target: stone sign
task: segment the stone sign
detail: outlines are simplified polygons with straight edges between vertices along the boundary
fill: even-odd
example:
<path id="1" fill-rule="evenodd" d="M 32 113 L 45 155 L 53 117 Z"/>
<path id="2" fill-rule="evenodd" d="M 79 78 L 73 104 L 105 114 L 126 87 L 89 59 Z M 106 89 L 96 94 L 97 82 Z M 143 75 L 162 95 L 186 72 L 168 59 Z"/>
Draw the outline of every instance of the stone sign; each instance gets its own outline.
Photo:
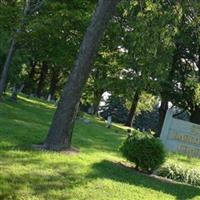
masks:
<path id="1" fill-rule="evenodd" d="M 200 158 L 200 125 L 194 124 L 190 122 L 185 121 L 178 119 L 173 118 L 174 110 L 175 109 L 169 109 L 167 112 L 162 130 L 160 138 L 164 145 L 166 149 L 166 150 L 170 151 L 184 154 L 191 157 L 196 157 Z"/>

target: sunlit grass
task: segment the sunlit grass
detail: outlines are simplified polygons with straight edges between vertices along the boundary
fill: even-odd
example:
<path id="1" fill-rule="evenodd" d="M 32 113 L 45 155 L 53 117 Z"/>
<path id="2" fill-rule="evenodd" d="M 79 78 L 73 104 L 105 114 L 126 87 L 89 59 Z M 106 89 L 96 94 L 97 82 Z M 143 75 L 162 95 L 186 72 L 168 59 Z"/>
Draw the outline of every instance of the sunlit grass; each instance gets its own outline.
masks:
<path id="1" fill-rule="evenodd" d="M 191 157 L 189 157 L 179 154 L 174 154 L 170 153 L 168 157 L 168 158 L 167 162 L 170 163 L 175 163 L 185 167 L 185 168 L 189 168 L 193 169 L 196 168 L 200 170 L 200 159 Z"/>
<path id="2" fill-rule="evenodd" d="M 76 200 L 112 200 L 169 199 L 175 199 L 179 200 L 186 199 L 200 199 L 200 189 L 187 185 L 166 183 L 137 173 L 132 170 L 120 165 L 119 162 L 124 161 L 118 150 L 119 146 L 126 136 L 126 128 L 121 125 L 114 124 L 113 129 L 106 129 L 105 122 L 88 116 L 85 117 L 92 122 L 88 124 L 82 120 L 78 120 L 74 131 L 73 144 L 75 147 L 80 149 L 80 153 L 75 155 L 69 155 L 65 153 L 59 153 L 33 150 L 32 144 L 41 144 L 44 140 L 51 122 L 52 116 L 55 109 L 53 105 L 36 99 L 28 99 L 23 96 L 15 103 L 7 100 L 0 103 L 0 199 L 5 200 L 63 200 L 67 199 Z M 183 156 L 171 155 L 167 162 L 175 162 L 192 167 L 198 167 L 199 163 L 199 159 L 189 159 Z"/>
<path id="3" fill-rule="evenodd" d="M 41 106 L 51 109 L 55 109 L 55 105 L 52 104 L 46 101 L 37 100 L 39 99 L 37 98 L 30 98 L 32 99 L 28 98 L 27 98 L 21 95 L 18 99 L 22 100 L 29 103 L 33 103 L 32 104 Z"/>

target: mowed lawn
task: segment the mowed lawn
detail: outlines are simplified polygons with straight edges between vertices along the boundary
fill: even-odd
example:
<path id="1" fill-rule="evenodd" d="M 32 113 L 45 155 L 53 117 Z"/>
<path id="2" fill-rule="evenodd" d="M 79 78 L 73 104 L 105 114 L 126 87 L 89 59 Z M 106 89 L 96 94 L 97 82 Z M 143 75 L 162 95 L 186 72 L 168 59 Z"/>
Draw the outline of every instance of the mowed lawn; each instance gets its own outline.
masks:
<path id="1" fill-rule="evenodd" d="M 200 200 L 200 188 L 194 187 L 187 185 L 175 183 L 168 183 L 139 174 L 130 169 L 119 164 L 123 159 L 118 150 L 119 146 L 125 137 L 124 131 L 119 128 L 109 130 L 105 128 L 104 124 L 95 119 L 91 119 L 92 123 L 86 124 L 79 120 L 76 124 L 73 140 L 73 145 L 81 150 L 79 154 L 71 155 L 64 153 L 47 152 L 34 150 L 32 144 L 40 144 L 45 139 L 51 120 L 55 108 L 51 105 L 44 102 L 29 99 L 23 97 L 16 103 L 8 101 L 0 102 L 0 199 L 11 200 L 64 200 L 66 199 L 75 200 L 154 200 L 175 199 L 180 200 L 193 199 Z M 199 164 L 198 160 L 190 161 L 183 157 L 181 160 L 192 166 L 194 163 Z M 175 160 L 175 162 L 179 162 L 178 158 L 172 156 L 169 161 Z"/>

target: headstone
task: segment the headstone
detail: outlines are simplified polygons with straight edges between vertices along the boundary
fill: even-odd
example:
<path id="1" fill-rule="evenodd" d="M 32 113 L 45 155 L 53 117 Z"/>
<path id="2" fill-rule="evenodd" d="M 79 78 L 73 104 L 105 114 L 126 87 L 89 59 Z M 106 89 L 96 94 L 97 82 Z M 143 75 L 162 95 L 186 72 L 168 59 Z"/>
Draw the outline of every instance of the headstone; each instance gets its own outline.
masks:
<path id="1" fill-rule="evenodd" d="M 90 125 L 89 124 L 92 122 L 90 120 L 86 119 L 83 120 L 84 124 Z"/>
<path id="2" fill-rule="evenodd" d="M 49 102 L 51 102 L 51 94 L 49 94 L 47 100 Z"/>
<path id="3" fill-rule="evenodd" d="M 164 145 L 166 149 L 167 150 L 173 152 L 181 153 L 191 157 L 196 157 L 200 158 L 200 125 L 178 119 L 173 118 L 174 110 L 175 109 L 169 109 L 166 114 L 166 115 L 160 138 Z"/>
<path id="4" fill-rule="evenodd" d="M 93 108 L 92 106 L 88 108 L 88 114 L 93 114 L 94 112 L 94 106 Z"/>
<path id="5" fill-rule="evenodd" d="M 110 128 L 111 128 L 112 124 L 112 116 L 108 116 L 107 119 L 107 126 L 105 127 Z"/>
<path id="6" fill-rule="evenodd" d="M 31 98 L 35 97 L 35 96 L 32 92 L 29 96 L 29 98 Z"/>

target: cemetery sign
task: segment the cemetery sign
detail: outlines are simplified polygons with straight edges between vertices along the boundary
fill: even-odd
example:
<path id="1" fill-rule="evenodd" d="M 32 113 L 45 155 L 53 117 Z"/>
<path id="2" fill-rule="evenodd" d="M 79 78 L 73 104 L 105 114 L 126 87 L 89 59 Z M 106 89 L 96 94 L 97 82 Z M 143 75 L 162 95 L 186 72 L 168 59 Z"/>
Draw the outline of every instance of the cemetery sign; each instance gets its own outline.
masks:
<path id="1" fill-rule="evenodd" d="M 170 151 L 184 154 L 191 157 L 196 157 L 200 158 L 200 125 L 194 124 L 190 122 L 184 121 L 179 119 L 173 118 L 174 110 L 173 108 L 168 110 L 165 119 L 160 138 L 164 145 L 166 149 L 166 150 Z"/>

